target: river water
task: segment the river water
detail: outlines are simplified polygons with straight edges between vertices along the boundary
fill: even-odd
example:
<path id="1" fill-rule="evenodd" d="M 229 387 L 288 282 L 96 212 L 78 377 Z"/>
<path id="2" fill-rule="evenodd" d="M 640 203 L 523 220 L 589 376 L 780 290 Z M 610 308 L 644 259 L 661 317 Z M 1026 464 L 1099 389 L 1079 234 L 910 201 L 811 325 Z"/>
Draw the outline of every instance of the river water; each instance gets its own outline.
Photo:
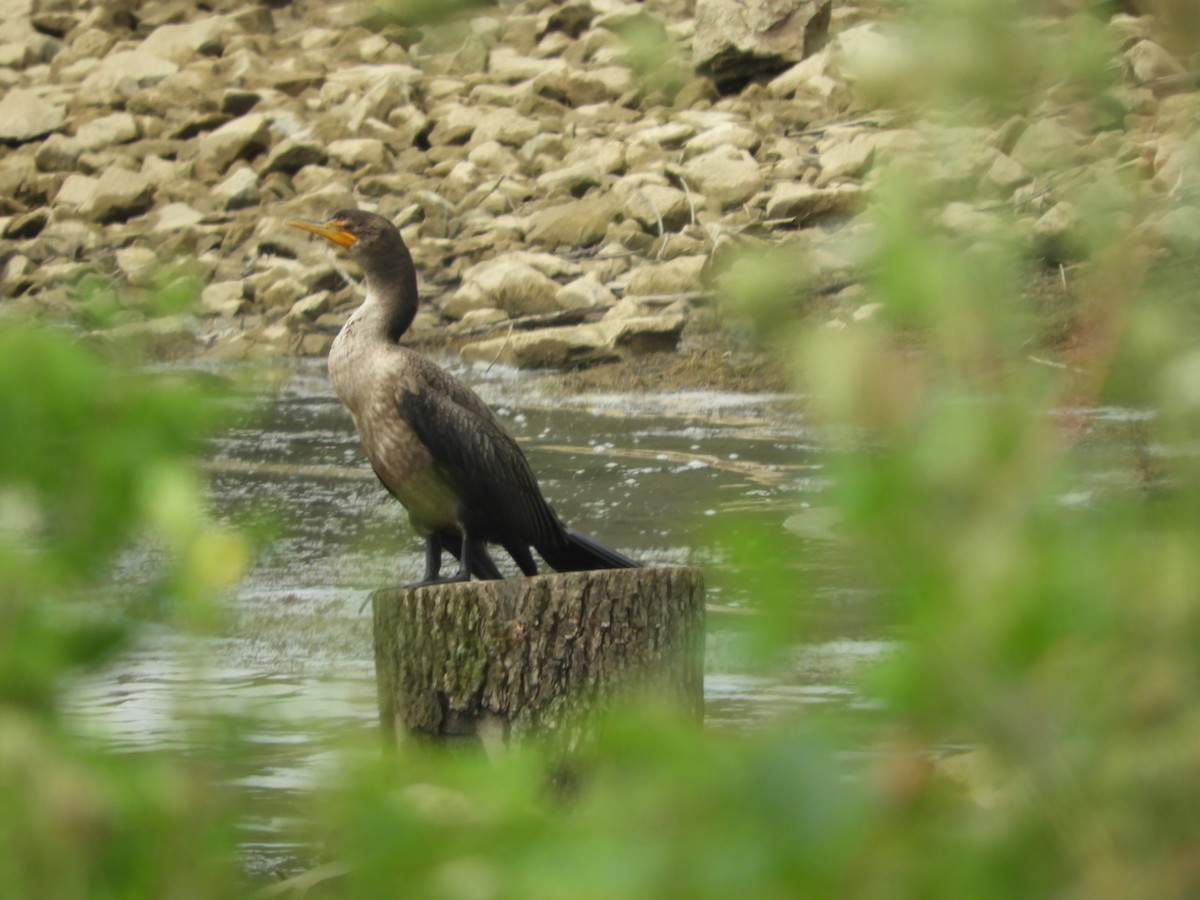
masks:
<path id="1" fill-rule="evenodd" d="M 80 731 L 120 751 L 191 750 L 209 738 L 196 724 L 217 715 L 244 716 L 253 723 L 248 748 L 238 762 L 237 785 L 249 795 L 246 846 L 254 865 L 270 867 L 291 854 L 285 825 L 347 734 L 371 734 L 378 728 L 367 595 L 375 588 L 416 580 L 423 568 L 422 544 L 368 468 L 348 416 L 335 399 L 321 363 L 312 361 L 277 370 L 218 370 L 215 375 L 254 383 L 238 422 L 211 441 L 211 513 L 219 521 L 269 534 L 252 568 L 227 600 L 227 619 L 220 636 L 200 640 L 159 629 L 108 669 L 72 684 L 66 707 Z M 776 529 L 799 511 L 801 532 L 822 545 L 821 494 L 828 486 L 816 458 L 816 438 L 789 398 L 690 391 L 656 394 L 558 395 L 552 380 L 497 367 L 472 369 L 446 362 L 475 387 L 523 444 L 548 498 L 570 525 L 652 565 L 698 564 L 717 572 L 728 563 L 725 540 L 729 519 Z M 713 728 L 741 728 L 803 708 L 869 709 L 872 703 L 849 686 L 853 672 L 888 651 L 890 636 L 855 613 L 856 599 L 849 589 L 831 605 L 840 612 L 766 675 L 742 655 L 740 636 L 753 616 L 754 599 L 716 578 L 710 583 L 706 678 L 706 723 Z M 144 548 L 124 559 L 118 577 L 136 584 L 157 565 L 153 550 Z M 1093 411 L 1093 424 L 1129 421 L 1123 411 Z M 820 550 L 806 557 L 806 565 L 838 565 L 832 541 L 827 559 Z M 1104 463 L 1096 465 L 1096 483 L 1114 477 Z"/>

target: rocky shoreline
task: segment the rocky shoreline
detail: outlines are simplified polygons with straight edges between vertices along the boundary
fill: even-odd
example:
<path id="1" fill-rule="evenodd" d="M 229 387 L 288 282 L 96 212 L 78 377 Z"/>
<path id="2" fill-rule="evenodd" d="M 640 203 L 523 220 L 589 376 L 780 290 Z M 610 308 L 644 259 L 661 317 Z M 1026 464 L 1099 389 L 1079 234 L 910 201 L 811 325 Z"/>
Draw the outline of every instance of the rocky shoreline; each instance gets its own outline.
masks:
<path id="1" fill-rule="evenodd" d="M 866 99 L 895 53 L 889 30 L 861 8 L 809 2 L 682 0 L 653 5 L 610 0 L 529 0 L 478 9 L 472 17 L 424 30 L 386 22 L 362 4 L 278 0 L 249 7 L 226 0 L 208 4 L 0 0 L 0 311 L 82 323 L 106 340 L 137 340 L 158 358 L 201 354 L 223 359 L 323 354 L 356 301 L 355 273 L 319 242 L 284 227 L 290 217 L 320 218 L 341 207 L 370 207 L 396 221 L 412 248 L 426 301 L 410 339 L 452 347 L 469 360 L 566 369 L 620 364 L 681 347 L 714 379 L 734 355 L 712 309 L 713 275 L 732 248 L 784 246 L 808 278 L 833 285 L 819 311 L 832 327 L 852 327 L 875 309 L 854 281 L 859 262 L 851 251 L 876 162 L 894 151 L 929 155 L 941 179 L 978 182 L 986 203 L 948 205 L 939 225 L 985 235 L 1001 213 L 1015 216 L 1034 251 L 1049 262 L 1069 261 L 1083 215 L 1069 197 L 1098 170 L 1134 168 L 1146 192 L 1165 194 L 1194 178 L 1196 143 L 1181 126 L 1197 109 L 1193 68 L 1156 43 L 1150 17 L 1116 14 L 1105 25 L 1124 49 L 1125 80 L 1112 94 L 1118 126 L 1073 121 L 1066 113 L 1016 119 L 991 132 L 949 128 L 965 152 L 937 157 L 920 129 Z M 1176 250 L 1200 245 L 1200 223 L 1185 209 L 1165 212 L 1150 224 Z M 1052 185 L 1039 175 L 1051 165 L 1059 175 Z"/>

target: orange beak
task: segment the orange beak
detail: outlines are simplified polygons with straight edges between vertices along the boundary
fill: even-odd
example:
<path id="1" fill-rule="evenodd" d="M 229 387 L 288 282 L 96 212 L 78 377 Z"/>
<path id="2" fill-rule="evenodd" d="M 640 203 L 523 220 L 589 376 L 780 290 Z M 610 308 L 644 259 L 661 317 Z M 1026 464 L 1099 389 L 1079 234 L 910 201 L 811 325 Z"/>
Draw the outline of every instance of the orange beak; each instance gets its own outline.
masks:
<path id="1" fill-rule="evenodd" d="M 315 234 L 343 248 L 349 249 L 357 240 L 356 236 L 346 229 L 344 220 L 331 220 L 323 224 L 315 223 L 302 220 L 289 220 L 287 224 L 292 227 Z"/>

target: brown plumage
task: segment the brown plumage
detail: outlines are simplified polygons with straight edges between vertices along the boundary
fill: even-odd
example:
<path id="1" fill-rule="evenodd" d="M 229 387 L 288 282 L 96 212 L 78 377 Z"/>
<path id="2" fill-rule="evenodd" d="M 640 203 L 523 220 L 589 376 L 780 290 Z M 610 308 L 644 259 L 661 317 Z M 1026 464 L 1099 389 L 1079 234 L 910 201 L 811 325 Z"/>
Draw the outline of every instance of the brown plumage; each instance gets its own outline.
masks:
<path id="1" fill-rule="evenodd" d="M 366 283 L 366 297 L 335 338 L 327 363 L 336 394 L 350 412 L 370 462 L 385 487 L 405 506 L 415 529 L 426 538 L 426 572 L 421 583 L 503 577 L 486 551 L 487 542 L 502 545 L 526 575 L 537 574 L 531 547 L 557 572 L 635 566 L 640 564 L 567 528 L 544 498 L 522 450 L 497 417 L 471 389 L 423 355 L 397 343 L 416 315 L 418 299 L 415 269 L 408 250 L 395 226 L 383 217 L 358 210 L 342 210 L 323 224 L 295 221 L 288 224 L 321 236 L 347 250 L 360 262 Z M 448 578 L 439 578 L 442 550 L 448 550 L 461 561 L 458 572 Z"/>

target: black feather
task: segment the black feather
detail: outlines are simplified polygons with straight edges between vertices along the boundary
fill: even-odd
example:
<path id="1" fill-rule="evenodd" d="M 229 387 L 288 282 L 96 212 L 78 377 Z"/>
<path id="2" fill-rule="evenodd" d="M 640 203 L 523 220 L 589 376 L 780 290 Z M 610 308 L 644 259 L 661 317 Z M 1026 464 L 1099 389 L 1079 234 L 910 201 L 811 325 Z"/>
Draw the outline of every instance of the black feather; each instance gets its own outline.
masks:
<path id="1" fill-rule="evenodd" d="M 564 542 L 551 545 L 537 545 L 536 549 L 550 567 L 559 572 L 574 571 L 585 571 L 614 568 L 640 568 L 642 564 L 616 551 L 602 545 L 585 535 L 568 530 Z"/>

